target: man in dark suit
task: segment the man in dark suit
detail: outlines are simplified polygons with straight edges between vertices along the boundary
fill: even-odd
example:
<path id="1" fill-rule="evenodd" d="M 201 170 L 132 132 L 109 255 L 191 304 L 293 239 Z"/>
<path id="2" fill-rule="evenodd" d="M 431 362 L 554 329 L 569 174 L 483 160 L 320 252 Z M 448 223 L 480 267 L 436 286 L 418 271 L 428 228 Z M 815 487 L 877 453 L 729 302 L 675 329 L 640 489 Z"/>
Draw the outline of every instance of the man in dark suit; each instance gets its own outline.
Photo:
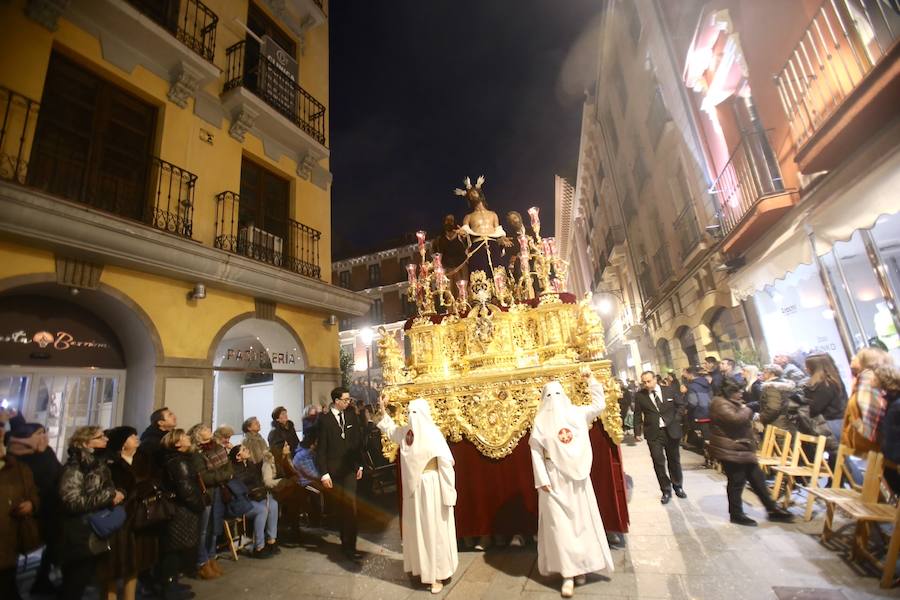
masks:
<path id="1" fill-rule="evenodd" d="M 634 420 L 635 440 L 640 441 L 642 433 L 647 440 L 653 462 L 655 472 L 662 492 L 661 503 L 666 505 L 670 500 L 673 489 L 678 498 L 687 498 L 682 486 L 682 470 L 680 462 L 680 440 L 682 436 L 682 429 L 680 411 L 682 400 L 678 389 L 673 386 L 660 386 L 656 375 L 650 371 L 645 371 L 641 376 L 642 389 L 635 394 L 634 409 Z"/>
<path id="2" fill-rule="evenodd" d="M 336 509 L 340 524 L 340 532 L 342 551 L 350 560 L 357 560 L 362 556 L 356 551 L 357 529 L 356 496 L 357 482 L 362 477 L 363 471 L 361 450 L 362 446 L 362 432 L 356 414 L 352 409 L 347 410 L 352 401 L 348 389 L 339 386 L 331 391 L 332 405 L 318 420 L 318 445 L 316 459 L 318 469 L 321 474 L 322 485 L 326 492 L 331 510 Z"/>

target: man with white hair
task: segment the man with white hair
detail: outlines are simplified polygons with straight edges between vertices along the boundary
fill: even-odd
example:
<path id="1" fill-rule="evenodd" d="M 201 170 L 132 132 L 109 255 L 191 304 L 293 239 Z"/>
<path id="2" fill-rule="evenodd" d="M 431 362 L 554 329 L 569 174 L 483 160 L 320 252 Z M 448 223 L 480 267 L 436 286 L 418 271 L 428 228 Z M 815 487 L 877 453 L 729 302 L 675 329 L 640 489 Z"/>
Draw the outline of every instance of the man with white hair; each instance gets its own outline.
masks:
<path id="1" fill-rule="evenodd" d="M 458 565 L 457 543 L 454 512 L 457 496 L 455 484 L 454 459 L 443 435 L 432 419 L 428 400 L 420 399 L 410 401 L 408 407 L 408 424 L 400 428 L 385 409 L 384 396 L 378 401 L 383 415 L 377 426 L 382 432 L 400 447 L 399 451 L 403 491 L 402 520 L 404 570 L 420 576 L 423 584 L 431 586 L 431 593 L 436 594 L 442 590 L 444 580 L 452 576 Z"/>
<path id="2" fill-rule="evenodd" d="M 581 375 L 587 380 L 592 402 L 589 406 L 573 406 L 559 381 L 551 381 L 544 386 L 541 400 L 529 441 L 536 487 L 539 491 L 538 566 L 540 574 L 559 573 L 563 579 L 561 593 L 563 597 L 572 597 L 575 583 L 583 584 L 587 573 L 606 569 L 611 573 L 614 568 L 608 543 L 590 477 L 593 453 L 589 437 L 589 426 L 605 408 L 605 396 L 602 386 L 585 367 Z"/>

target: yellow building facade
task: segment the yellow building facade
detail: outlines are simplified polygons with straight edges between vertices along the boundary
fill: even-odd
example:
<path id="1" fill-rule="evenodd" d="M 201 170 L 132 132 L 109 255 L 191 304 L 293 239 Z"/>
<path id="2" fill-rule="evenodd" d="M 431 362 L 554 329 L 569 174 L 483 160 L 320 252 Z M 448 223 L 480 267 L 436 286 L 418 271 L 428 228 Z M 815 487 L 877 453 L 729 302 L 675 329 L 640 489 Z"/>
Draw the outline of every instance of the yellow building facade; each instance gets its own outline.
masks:
<path id="1" fill-rule="evenodd" d="M 368 300 L 330 284 L 331 212 L 328 125 L 328 9 L 323 0 L 166 0 L 16 1 L 0 4 L 0 190 L 0 397 L 31 420 L 46 422 L 60 445 L 72 427 L 86 423 L 145 425 L 153 408 L 171 406 L 183 427 L 198 422 L 237 425 L 250 415 L 267 424 L 272 407 L 285 405 L 296 422 L 304 405 L 327 402 L 329 390 L 340 382 L 337 319 L 367 313 Z"/>

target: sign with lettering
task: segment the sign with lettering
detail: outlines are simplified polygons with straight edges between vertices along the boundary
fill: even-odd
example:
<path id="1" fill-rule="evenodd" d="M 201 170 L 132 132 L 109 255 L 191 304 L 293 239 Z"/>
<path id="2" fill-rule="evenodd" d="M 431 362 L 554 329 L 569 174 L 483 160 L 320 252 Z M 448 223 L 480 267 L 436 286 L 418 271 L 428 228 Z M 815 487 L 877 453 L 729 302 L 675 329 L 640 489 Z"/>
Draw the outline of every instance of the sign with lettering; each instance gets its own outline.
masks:
<path id="1" fill-rule="evenodd" d="M 292 365 L 296 364 L 296 354 L 289 352 L 269 352 L 265 350 L 252 349 L 252 347 L 244 349 L 227 348 L 225 354 L 225 361 L 234 361 L 246 363 L 262 366 L 268 364 L 268 368 L 275 364 L 288 365 Z"/>
<path id="2" fill-rule="evenodd" d="M 119 341 L 108 325 L 88 310 L 72 303 L 49 297 L 23 295 L 0 298 L 0 365 L 60 366 L 111 368 L 125 368 L 125 360 Z"/>

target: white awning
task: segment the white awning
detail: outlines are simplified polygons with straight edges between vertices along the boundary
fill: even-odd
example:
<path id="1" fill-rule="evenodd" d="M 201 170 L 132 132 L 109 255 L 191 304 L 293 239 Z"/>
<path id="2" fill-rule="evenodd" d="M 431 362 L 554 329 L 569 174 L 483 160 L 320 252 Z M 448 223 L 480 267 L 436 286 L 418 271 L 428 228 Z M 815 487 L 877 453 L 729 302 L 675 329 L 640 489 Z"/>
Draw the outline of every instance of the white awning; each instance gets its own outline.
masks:
<path id="1" fill-rule="evenodd" d="M 813 263 L 809 232 L 815 237 L 817 255 L 821 256 L 830 252 L 836 242 L 848 240 L 856 230 L 872 228 L 881 215 L 900 213 L 900 145 L 896 145 L 892 130 L 864 152 L 852 158 L 839 171 L 828 175 L 807 195 L 804 201 L 783 218 L 745 255 L 746 265 L 728 279 L 734 296 L 739 300 L 750 296 L 794 270 L 801 264 Z"/>

